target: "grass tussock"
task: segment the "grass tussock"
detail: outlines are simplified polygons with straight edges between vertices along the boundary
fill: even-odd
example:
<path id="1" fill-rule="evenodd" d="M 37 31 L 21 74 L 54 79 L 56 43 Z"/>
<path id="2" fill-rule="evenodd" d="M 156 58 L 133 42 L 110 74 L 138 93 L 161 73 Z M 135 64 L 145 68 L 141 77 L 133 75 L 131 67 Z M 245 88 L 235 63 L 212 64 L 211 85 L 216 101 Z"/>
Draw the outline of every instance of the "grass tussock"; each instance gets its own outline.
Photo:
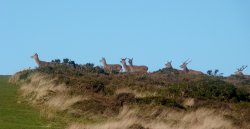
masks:
<path id="1" fill-rule="evenodd" d="M 124 108 L 118 116 L 118 117 L 112 120 L 110 120 L 104 123 L 92 125 L 85 125 L 77 123 L 74 123 L 70 125 L 67 129 L 101 129 L 99 128 L 106 129 L 138 129 L 136 128 L 143 129 L 185 129 L 234 129 L 237 127 L 234 127 L 231 121 L 225 119 L 222 114 L 210 109 L 199 109 L 195 111 L 188 112 L 166 111 L 161 113 L 163 114 L 159 114 L 157 118 L 148 120 L 150 119 L 141 118 L 137 115 L 141 114 L 137 112 L 140 110 L 136 110 L 125 108 Z M 153 115 L 155 115 L 155 112 L 149 112 Z"/>
<path id="2" fill-rule="evenodd" d="M 55 115 L 56 112 L 60 112 L 67 111 L 69 112 L 75 110 L 70 107 L 76 103 L 84 100 L 86 99 L 82 96 L 78 95 L 70 95 L 69 91 L 65 84 L 56 84 L 53 82 L 57 79 L 40 73 L 32 73 L 32 74 L 26 77 L 26 81 L 27 82 L 23 81 L 20 87 L 20 92 L 22 97 L 30 103 L 35 106 L 39 106 L 43 107 L 41 111 L 41 115 L 49 119 L 53 119 Z M 16 78 L 20 78 L 19 75 L 15 75 L 9 80 L 15 82 Z"/>

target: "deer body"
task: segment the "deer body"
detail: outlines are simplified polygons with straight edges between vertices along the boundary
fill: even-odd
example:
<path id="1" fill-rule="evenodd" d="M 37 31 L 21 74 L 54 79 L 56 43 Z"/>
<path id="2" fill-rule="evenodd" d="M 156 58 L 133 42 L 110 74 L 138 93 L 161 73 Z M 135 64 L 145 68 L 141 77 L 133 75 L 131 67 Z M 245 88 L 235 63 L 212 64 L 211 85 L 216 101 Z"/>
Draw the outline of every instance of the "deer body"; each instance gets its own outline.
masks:
<path id="1" fill-rule="evenodd" d="M 115 72 L 120 72 L 122 70 L 122 66 L 118 64 L 107 64 L 106 60 L 107 59 L 103 58 L 99 61 L 103 64 L 104 68 L 104 70 L 110 72 L 110 73 Z"/>
<path id="2" fill-rule="evenodd" d="M 146 66 L 137 66 L 133 65 L 133 58 L 131 59 L 129 59 L 129 63 L 130 67 L 129 65 L 131 72 L 138 73 L 147 73 L 148 69 L 148 67 Z"/>
<path id="3" fill-rule="evenodd" d="M 49 65 L 50 63 L 49 62 L 41 61 L 39 58 L 37 53 L 32 56 L 30 57 L 33 58 L 39 67 L 44 67 Z"/>
<path id="4" fill-rule="evenodd" d="M 187 68 L 187 65 L 192 61 L 188 59 L 189 60 L 187 60 L 184 62 L 183 63 L 180 67 L 180 68 L 184 69 L 179 71 L 181 74 L 189 74 L 198 75 L 203 74 L 201 71 L 191 70 Z"/>

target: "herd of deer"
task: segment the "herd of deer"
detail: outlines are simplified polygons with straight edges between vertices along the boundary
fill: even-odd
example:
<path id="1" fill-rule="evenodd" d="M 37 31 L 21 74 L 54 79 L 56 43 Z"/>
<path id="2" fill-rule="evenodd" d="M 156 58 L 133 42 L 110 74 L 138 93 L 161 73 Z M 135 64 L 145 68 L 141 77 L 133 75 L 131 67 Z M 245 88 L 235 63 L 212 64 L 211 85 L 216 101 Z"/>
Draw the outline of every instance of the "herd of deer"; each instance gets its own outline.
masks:
<path id="1" fill-rule="evenodd" d="M 139 66 L 133 65 L 133 58 L 131 59 L 129 58 L 121 58 L 121 59 L 120 63 L 123 65 L 117 64 L 108 64 L 105 58 L 103 58 L 99 61 L 102 63 L 104 70 L 110 72 L 110 73 L 115 72 L 122 72 L 122 68 L 124 68 L 125 72 L 130 73 L 147 73 L 148 69 L 148 67 L 146 66 Z M 189 69 L 188 69 L 187 65 L 192 61 L 188 59 L 189 60 L 184 61 L 181 66 L 179 67 L 183 69 L 182 70 L 178 70 L 179 73 L 184 74 L 197 74 L 195 75 L 204 74 L 200 71 L 197 71 Z M 30 57 L 33 58 L 35 60 L 39 67 L 49 66 L 50 62 L 41 61 L 39 58 L 37 53 Z M 237 75 L 244 76 L 243 71 L 248 67 L 246 66 L 242 66 L 241 68 L 237 69 L 238 70 L 234 73 Z M 168 61 L 165 65 L 167 69 L 173 69 L 172 65 L 172 61 Z M 127 66 L 126 60 L 128 59 L 129 66 L 128 64 Z"/>

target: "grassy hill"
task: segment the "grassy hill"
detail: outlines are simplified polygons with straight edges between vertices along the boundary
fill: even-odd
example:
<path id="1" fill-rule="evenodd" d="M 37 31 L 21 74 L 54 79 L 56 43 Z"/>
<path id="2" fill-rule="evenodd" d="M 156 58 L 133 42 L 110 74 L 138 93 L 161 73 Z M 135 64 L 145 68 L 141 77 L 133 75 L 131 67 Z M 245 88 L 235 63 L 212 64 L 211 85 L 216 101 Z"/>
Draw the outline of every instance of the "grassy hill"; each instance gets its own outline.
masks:
<path id="1" fill-rule="evenodd" d="M 167 128 L 174 129 L 213 129 L 246 129 L 250 128 L 250 108 L 249 83 L 248 78 L 240 78 L 234 77 L 228 78 L 203 75 L 180 75 L 176 70 L 164 69 L 148 74 L 130 74 L 126 73 L 118 74 L 109 74 L 99 68 L 93 66 L 78 69 L 65 65 L 57 65 L 37 69 L 22 71 L 13 76 L 10 80 L 13 84 L 19 85 L 20 96 L 22 100 L 38 108 L 47 119 L 51 121 L 58 121 L 69 129 L 163 129 Z"/>
<path id="2" fill-rule="evenodd" d="M 33 108 L 29 105 L 24 103 L 20 103 L 20 100 L 18 99 L 18 95 L 17 93 L 18 87 L 8 83 L 8 80 L 10 76 L 0 76 L 0 129 L 42 129 L 49 128 L 58 129 L 55 127 L 53 127 L 53 123 L 49 123 L 46 119 L 40 117 L 40 115 L 39 110 L 37 110 Z"/>

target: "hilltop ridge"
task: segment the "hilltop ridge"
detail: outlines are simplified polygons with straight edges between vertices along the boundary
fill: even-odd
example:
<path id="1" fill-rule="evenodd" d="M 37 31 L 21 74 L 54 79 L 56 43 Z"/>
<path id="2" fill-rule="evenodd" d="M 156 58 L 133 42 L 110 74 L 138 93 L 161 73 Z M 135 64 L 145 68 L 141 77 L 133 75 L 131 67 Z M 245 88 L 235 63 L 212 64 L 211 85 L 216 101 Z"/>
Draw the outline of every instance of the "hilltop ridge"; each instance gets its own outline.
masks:
<path id="1" fill-rule="evenodd" d="M 160 129 L 168 128 L 173 129 L 181 128 L 194 129 L 213 129 L 221 129 L 225 128 L 230 129 L 246 129 L 250 128 L 248 124 L 250 121 L 250 97 L 249 93 L 250 81 L 248 78 L 242 78 L 238 76 L 222 77 L 203 75 L 180 74 L 174 69 L 169 69 L 165 68 L 154 72 L 145 74 L 118 73 L 109 74 L 99 67 L 88 65 L 82 69 L 78 69 L 65 65 L 52 65 L 31 70 L 27 70 L 16 73 L 10 80 L 10 82 L 20 85 L 20 89 L 21 95 L 26 101 L 35 106 L 39 106 L 48 119 L 55 119 L 56 113 L 64 113 L 69 115 L 78 119 L 66 124 L 68 129 L 98 129 L 101 127 L 104 129 Z M 77 120 L 85 117 L 90 120 L 83 122 Z"/>

